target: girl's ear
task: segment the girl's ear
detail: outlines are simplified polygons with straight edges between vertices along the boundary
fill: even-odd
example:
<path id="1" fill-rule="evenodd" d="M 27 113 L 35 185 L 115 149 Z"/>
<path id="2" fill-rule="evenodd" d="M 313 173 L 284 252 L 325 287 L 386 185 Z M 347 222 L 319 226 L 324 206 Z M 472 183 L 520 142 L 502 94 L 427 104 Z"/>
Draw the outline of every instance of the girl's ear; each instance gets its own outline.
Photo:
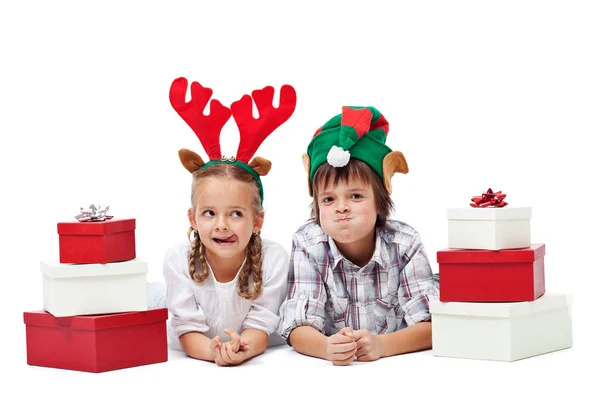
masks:
<path id="1" fill-rule="evenodd" d="M 391 179 L 395 172 L 399 172 L 405 174 L 409 172 L 408 166 L 404 156 L 400 151 L 394 151 L 387 154 L 384 158 L 382 166 L 383 168 L 383 177 L 384 185 L 387 191 L 391 196 L 392 190 Z"/>
<path id="2" fill-rule="evenodd" d="M 196 153 L 190 150 L 186 149 L 180 149 L 178 153 L 180 160 L 182 164 L 190 173 L 194 173 L 195 171 L 199 169 L 205 164 L 200 156 Z"/>
<path id="3" fill-rule="evenodd" d="M 260 211 L 256 217 L 255 216 L 253 227 L 253 234 L 257 234 L 262 229 L 264 221 L 264 211 Z"/>
<path id="4" fill-rule="evenodd" d="M 269 172 L 271 168 L 272 164 L 269 160 L 257 156 L 252 159 L 248 165 L 255 170 L 258 175 L 261 176 L 266 176 Z"/>
<path id="5" fill-rule="evenodd" d="M 198 231 L 197 225 L 196 223 L 194 210 L 191 208 L 189 208 L 188 211 L 188 217 L 190 224 L 194 230 L 194 231 Z"/>
<path id="6" fill-rule="evenodd" d="M 309 195 L 312 197 L 313 195 L 312 190 L 312 186 L 310 180 L 310 157 L 305 152 L 302 156 L 302 159 L 305 170 L 307 174 Z"/>

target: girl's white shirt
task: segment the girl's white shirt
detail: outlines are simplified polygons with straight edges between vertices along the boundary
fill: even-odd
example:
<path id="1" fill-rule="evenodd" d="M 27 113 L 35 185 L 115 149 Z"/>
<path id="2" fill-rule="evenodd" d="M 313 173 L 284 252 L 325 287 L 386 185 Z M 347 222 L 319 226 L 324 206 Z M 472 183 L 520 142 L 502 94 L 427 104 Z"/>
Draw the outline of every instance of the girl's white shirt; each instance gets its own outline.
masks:
<path id="1" fill-rule="evenodd" d="M 192 280 L 189 273 L 189 255 L 191 248 L 189 241 L 168 249 L 165 255 L 163 270 L 167 287 L 166 304 L 170 315 L 169 334 L 171 345 L 179 348 L 179 336 L 192 331 L 202 332 L 211 339 L 218 335 L 223 343 L 230 340 L 224 329 L 230 329 L 239 333 L 248 328 L 258 329 L 270 335 L 276 336 L 280 320 L 278 311 L 286 296 L 289 265 L 289 256 L 283 245 L 263 238 L 262 243 L 263 262 L 262 267 L 263 274 L 262 293 L 254 300 L 243 299 L 238 293 L 238 280 L 241 268 L 233 280 L 225 283 L 216 282 L 211 266 L 208 265 L 209 275 L 201 284 Z M 277 342 L 277 338 L 269 338 L 270 346 Z M 253 276 L 251 273 L 249 280 L 250 288 L 253 283 Z"/>

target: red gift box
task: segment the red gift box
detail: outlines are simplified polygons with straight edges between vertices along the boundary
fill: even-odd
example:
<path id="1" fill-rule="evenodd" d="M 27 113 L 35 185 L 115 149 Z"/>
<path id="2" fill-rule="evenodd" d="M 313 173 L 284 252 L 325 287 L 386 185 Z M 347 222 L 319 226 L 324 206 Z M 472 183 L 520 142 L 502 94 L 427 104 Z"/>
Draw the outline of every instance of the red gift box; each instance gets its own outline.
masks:
<path id="1" fill-rule="evenodd" d="M 135 237 L 135 219 L 112 219 L 98 222 L 64 222 L 58 223 L 60 263 L 91 264 L 103 264 L 130 260 L 136 258 Z"/>
<path id="2" fill-rule="evenodd" d="M 508 302 L 533 301 L 545 293 L 544 259 L 545 251 L 545 244 L 532 244 L 529 248 L 505 250 L 476 250 L 446 249 L 437 252 L 437 261 L 439 265 L 440 293 L 440 302 Z"/>
<path id="3" fill-rule="evenodd" d="M 55 317 L 44 311 L 24 312 L 24 319 L 26 330 L 27 360 L 28 365 L 99 373 L 108 371 L 162 362 L 166 362 L 168 358 L 166 323 L 168 312 L 166 308 L 158 308 L 140 312 L 68 317 Z"/>

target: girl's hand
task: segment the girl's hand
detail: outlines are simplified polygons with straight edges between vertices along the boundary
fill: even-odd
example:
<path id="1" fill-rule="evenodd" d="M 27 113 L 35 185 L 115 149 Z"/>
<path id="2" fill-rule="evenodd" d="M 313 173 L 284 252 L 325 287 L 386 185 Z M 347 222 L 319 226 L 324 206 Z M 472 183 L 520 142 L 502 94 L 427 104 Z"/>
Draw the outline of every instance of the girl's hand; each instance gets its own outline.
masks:
<path id="1" fill-rule="evenodd" d="M 357 344 L 357 349 L 356 356 L 358 361 L 372 361 L 377 360 L 382 357 L 383 351 L 383 346 L 378 336 L 373 334 L 369 331 L 364 329 L 354 331 L 354 338 Z"/>
<path id="2" fill-rule="evenodd" d="M 220 339 L 220 338 L 217 334 L 209 343 L 209 349 L 210 353 L 213 358 L 217 356 L 220 352 L 220 348 L 222 345 Z"/>
<path id="3" fill-rule="evenodd" d="M 240 350 L 236 352 L 233 351 L 233 347 L 231 343 L 226 343 L 220 347 L 220 352 L 215 359 L 215 363 L 219 366 L 228 366 L 239 365 L 249 357 L 250 352 L 247 350 Z"/>
<path id="4" fill-rule="evenodd" d="M 241 350 L 244 351 L 244 350 L 248 350 L 248 342 L 240 337 L 240 335 L 235 331 L 228 329 L 224 329 L 224 332 L 228 335 L 229 335 L 231 339 L 228 343 L 230 344 L 232 349 L 234 353 L 236 353 Z"/>
<path id="5" fill-rule="evenodd" d="M 328 359 L 335 365 L 348 365 L 354 360 L 357 349 L 355 334 L 351 328 L 346 327 L 342 329 L 337 333 L 329 337 L 328 336 L 326 350 Z"/>

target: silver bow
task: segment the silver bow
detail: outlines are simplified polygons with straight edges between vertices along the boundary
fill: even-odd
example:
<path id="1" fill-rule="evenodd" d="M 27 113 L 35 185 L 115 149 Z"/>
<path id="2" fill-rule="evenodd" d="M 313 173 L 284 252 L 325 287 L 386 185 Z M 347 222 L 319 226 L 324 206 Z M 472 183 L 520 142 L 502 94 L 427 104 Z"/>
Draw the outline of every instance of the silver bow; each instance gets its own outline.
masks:
<path id="1" fill-rule="evenodd" d="M 109 205 L 103 208 L 99 205 L 91 204 L 88 209 L 80 208 L 81 213 L 75 216 L 76 219 L 81 222 L 92 222 L 105 221 L 114 217 L 106 215 L 107 211 L 108 213 Z"/>

